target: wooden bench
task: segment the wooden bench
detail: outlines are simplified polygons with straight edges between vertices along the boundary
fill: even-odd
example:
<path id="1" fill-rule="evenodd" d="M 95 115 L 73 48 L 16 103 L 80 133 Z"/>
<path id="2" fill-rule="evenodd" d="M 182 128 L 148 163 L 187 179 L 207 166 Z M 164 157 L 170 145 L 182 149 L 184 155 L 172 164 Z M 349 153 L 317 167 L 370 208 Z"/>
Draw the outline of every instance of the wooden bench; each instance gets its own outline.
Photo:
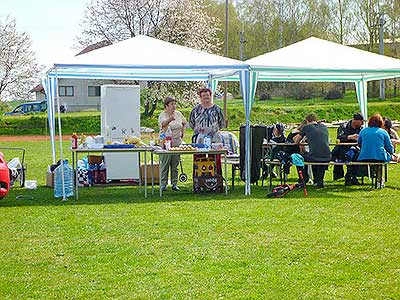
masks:
<path id="1" fill-rule="evenodd" d="M 364 162 L 360 161 L 348 162 L 339 162 L 332 161 L 328 162 L 304 162 L 305 166 L 356 166 L 379 167 L 384 167 L 385 183 L 388 177 L 387 166 L 389 164 L 395 164 L 397 163 L 392 161 L 387 163 L 383 162 Z M 280 170 L 280 175 L 281 185 L 287 180 L 282 176 L 283 172 L 283 166 L 284 164 L 277 160 L 263 160 L 265 164 L 270 166 L 269 171 L 269 188 L 272 189 L 272 175 L 274 166 L 278 166 Z M 377 177 L 377 173 L 374 171 L 372 178 L 371 186 L 377 188 L 378 186 Z M 262 180 L 262 186 L 263 184 L 264 177 Z M 363 183 L 363 176 L 362 181 Z"/>

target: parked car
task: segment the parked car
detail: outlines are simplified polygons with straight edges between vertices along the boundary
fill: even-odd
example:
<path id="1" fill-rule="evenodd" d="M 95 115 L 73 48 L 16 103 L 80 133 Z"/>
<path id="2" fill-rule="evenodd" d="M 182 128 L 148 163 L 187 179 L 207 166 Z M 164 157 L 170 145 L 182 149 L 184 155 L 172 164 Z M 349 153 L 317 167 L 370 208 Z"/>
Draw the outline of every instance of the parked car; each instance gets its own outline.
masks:
<path id="1" fill-rule="evenodd" d="M 47 107 L 47 100 L 42 100 L 44 101 L 30 102 L 25 103 L 17 106 L 10 112 L 7 112 L 3 114 L 6 116 L 17 115 L 33 113 L 42 112 L 46 111 Z"/>

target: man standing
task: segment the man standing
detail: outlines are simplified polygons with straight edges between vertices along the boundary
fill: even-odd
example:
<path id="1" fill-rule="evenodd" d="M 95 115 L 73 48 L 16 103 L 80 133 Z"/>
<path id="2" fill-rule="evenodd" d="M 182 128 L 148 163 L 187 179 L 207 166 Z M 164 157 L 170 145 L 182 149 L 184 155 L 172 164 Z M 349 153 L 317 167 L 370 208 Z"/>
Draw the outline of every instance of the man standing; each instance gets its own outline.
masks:
<path id="1" fill-rule="evenodd" d="M 339 127 L 337 131 L 337 139 L 342 143 L 357 143 L 359 133 L 361 130 L 364 123 L 364 116 L 358 112 L 353 115 L 353 119 L 346 122 Z M 355 166 L 347 166 L 347 172 L 345 178 L 345 186 L 354 185 L 361 185 L 358 181 L 356 176 L 359 168 Z M 345 156 L 346 152 L 350 150 L 351 146 L 346 146 L 336 145 L 332 151 L 332 159 L 337 160 L 343 161 L 347 158 Z M 344 174 L 343 166 L 334 166 L 334 180 L 342 178 Z"/>
<path id="2" fill-rule="evenodd" d="M 323 124 L 317 122 L 317 117 L 315 113 L 310 113 L 305 117 L 306 125 L 302 128 L 300 132 L 294 139 L 295 143 L 300 143 L 306 137 L 309 148 L 309 152 L 303 154 L 305 161 L 314 162 L 329 162 L 331 158 L 331 154 L 329 146 L 329 135 L 327 127 Z M 314 177 L 314 185 L 318 188 L 324 187 L 324 177 L 326 169 L 326 166 L 313 165 L 312 169 Z M 303 174 L 306 183 L 308 181 L 309 177 L 307 169 L 305 167 Z"/>

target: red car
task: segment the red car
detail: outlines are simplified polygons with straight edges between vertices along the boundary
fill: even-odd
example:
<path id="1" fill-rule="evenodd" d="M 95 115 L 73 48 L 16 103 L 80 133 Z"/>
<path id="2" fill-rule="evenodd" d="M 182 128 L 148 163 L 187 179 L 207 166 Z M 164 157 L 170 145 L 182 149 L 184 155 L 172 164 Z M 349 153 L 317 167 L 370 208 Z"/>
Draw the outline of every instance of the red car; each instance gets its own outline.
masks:
<path id="1" fill-rule="evenodd" d="M 0 152 L 0 199 L 4 198 L 8 193 L 10 188 L 10 178 L 9 169 L 5 160 L 4 161 L 4 156 L 2 152 Z"/>

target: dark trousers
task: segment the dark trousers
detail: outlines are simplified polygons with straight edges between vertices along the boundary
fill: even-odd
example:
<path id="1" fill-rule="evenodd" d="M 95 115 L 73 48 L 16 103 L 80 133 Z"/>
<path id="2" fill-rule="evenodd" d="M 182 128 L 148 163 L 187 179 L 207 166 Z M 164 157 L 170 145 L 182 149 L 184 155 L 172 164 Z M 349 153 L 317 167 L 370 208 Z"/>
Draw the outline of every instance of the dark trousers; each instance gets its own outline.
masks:
<path id="1" fill-rule="evenodd" d="M 319 184 L 323 184 L 325 173 L 326 169 L 327 171 L 327 166 L 313 165 L 312 167 L 313 177 L 314 183 Z M 317 161 L 310 156 L 309 153 L 308 153 L 303 154 L 303 155 L 306 162 L 329 162 L 329 160 L 327 161 Z M 303 175 L 306 183 L 309 179 L 308 168 L 306 165 L 303 169 Z"/>
<path id="2" fill-rule="evenodd" d="M 321 184 L 323 185 L 325 172 L 327 168 L 327 166 L 323 166 L 313 165 L 312 167 L 313 177 L 314 183 Z M 303 169 L 303 174 L 305 182 L 308 182 L 309 179 L 308 168 L 306 165 Z"/>

